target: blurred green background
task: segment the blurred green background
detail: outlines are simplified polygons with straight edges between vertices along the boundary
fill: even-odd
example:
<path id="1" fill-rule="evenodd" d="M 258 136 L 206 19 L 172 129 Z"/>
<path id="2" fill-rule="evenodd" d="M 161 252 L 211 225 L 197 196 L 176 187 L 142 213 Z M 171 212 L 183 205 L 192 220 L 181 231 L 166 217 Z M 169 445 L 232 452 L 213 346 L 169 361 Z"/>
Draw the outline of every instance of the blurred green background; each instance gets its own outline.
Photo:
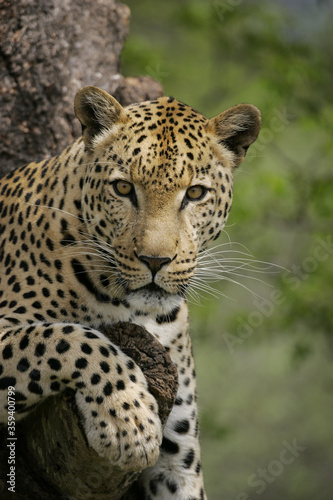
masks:
<path id="1" fill-rule="evenodd" d="M 332 500 L 333 496 L 333 334 L 332 288 L 333 276 L 333 174 L 332 170 L 333 100 L 333 6 L 331 1 L 295 1 L 189 0 L 147 1 L 124 0 L 132 10 L 130 34 L 122 56 L 124 75 L 149 74 L 162 83 L 166 94 L 173 95 L 210 117 L 237 103 L 249 102 L 258 106 L 262 113 L 262 131 L 257 142 L 250 148 L 246 160 L 235 173 L 234 201 L 226 230 L 217 242 L 226 266 L 225 279 L 212 285 L 227 297 L 204 295 L 199 304 L 191 304 L 192 331 L 197 365 L 203 463 L 208 499 L 213 500 L 285 499 L 290 500 Z M 270 267 L 255 261 L 271 262 Z"/>

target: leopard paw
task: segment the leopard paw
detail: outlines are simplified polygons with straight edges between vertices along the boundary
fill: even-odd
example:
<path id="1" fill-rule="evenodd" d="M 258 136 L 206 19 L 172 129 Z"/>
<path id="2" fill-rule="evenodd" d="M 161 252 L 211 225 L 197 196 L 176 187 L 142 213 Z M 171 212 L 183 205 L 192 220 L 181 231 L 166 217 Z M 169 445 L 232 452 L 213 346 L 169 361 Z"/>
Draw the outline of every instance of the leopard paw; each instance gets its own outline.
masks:
<path id="1" fill-rule="evenodd" d="M 128 385 L 119 387 L 117 392 L 109 396 L 102 395 L 94 397 L 77 392 L 76 400 L 84 418 L 84 427 L 89 444 L 99 455 L 105 457 L 112 463 L 123 469 L 133 471 L 141 471 L 155 464 L 159 456 L 159 449 L 162 439 L 162 428 L 158 413 L 158 406 L 153 396 L 144 387 L 139 390 L 137 385 Z"/>

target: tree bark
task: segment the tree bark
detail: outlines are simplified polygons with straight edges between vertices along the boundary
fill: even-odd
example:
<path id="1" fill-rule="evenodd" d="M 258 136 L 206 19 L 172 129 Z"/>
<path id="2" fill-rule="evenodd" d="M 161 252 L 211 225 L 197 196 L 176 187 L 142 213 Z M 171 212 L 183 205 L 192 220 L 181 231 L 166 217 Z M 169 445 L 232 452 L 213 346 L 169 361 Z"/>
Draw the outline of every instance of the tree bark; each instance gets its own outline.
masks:
<path id="1" fill-rule="evenodd" d="M 85 85 L 97 85 L 112 94 L 123 104 L 155 98 L 163 94 L 162 86 L 149 77 L 125 78 L 119 74 L 120 62 L 119 56 L 129 29 L 130 11 L 128 7 L 112 0 L 0 0 L 0 174 L 29 162 L 51 157 L 59 153 L 80 135 L 80 126 L 73 113 L 73 103 L 76 92 Z"/>
<path id="2" fill-rule="evenodd" d="M 125 78 L 119 73 L 119 56 L 128 31 L 130 15 L 129 8 L 112 0 L 0 0 L 0 175 L 29 162 L 51 157 L 59 153 L 80 135 L 80 126 L 74 115 L 73 104 L 75 93 L 85 85 L 96 85 L 114 95 L 122 105 L 156 98 L 164 93 L 161 85 L 148 76 Z M 69 391 L 42 403 L 28 418 L 17 424 L 16 459 L 16 493 L 8 492 L 7 475 L 9 471 L 6 429 L 0 432 L 0 497 L 4 500 L 81 500 L 119 500 L 132 484 L 128 498 L 139 499 L 135 484 L 139 472 L 126 473 L 101 458 L 88 446 L 75 402 L 74 392 Z M 118 324 L 110 328 L 104 328 L 103 332 L 140 365 L 148 381 L 150 390 L 159 403 L 161 421 L 165 422 L 174 402 L 177 390 L 177 371 L 165 350 L 145 329 L 132 324 Z"/>

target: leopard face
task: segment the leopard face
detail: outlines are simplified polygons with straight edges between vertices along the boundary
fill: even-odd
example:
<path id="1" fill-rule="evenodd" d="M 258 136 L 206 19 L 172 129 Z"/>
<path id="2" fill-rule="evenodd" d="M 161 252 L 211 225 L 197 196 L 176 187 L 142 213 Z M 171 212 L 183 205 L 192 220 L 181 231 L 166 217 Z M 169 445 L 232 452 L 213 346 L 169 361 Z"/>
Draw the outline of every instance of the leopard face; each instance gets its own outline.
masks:
<path id="1" fill-rule="evenodd" d="M 259 113 L 254 106 L 240 105 L 210 120 L 183 103 L 168 97 L 124 108 L 106 93 L 92 86 L 79 91 L 75 105 L 77 115 L 83 126 L 85 142 L 89 157 L 82 193 L 83 218 L 92 240 L 102 242 L 101 249 L 110 265 L 110 271 L 105 273 L 105 280 L 114 294 L 126 298 L 129 303 L 143 312 L 155 310 L 167 312 L 175 308 L 190 285 L 196 269 L 198 252 L 219 235 L 227 219 L 231 207 L 232 195 L 233 168 L 243 159 L 246 149 L 255 139 L 259 130 Z"/>

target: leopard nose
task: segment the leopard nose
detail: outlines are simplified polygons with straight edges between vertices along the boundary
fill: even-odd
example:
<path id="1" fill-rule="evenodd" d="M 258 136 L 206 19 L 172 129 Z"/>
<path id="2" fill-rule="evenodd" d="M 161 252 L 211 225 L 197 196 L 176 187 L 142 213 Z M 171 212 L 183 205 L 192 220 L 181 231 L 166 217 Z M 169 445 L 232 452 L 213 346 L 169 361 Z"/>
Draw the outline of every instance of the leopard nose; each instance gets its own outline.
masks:
<path id="1" fill-rule="evenodd" d="M 150 270 L 152 274 L 153 278 L 159 270 L 165 265 L 171 262 L 172 260 L 171 258 L 167 257 L 145 256 L 147 255 L 137 255 L 138 259 L 144 263 Z"/>

